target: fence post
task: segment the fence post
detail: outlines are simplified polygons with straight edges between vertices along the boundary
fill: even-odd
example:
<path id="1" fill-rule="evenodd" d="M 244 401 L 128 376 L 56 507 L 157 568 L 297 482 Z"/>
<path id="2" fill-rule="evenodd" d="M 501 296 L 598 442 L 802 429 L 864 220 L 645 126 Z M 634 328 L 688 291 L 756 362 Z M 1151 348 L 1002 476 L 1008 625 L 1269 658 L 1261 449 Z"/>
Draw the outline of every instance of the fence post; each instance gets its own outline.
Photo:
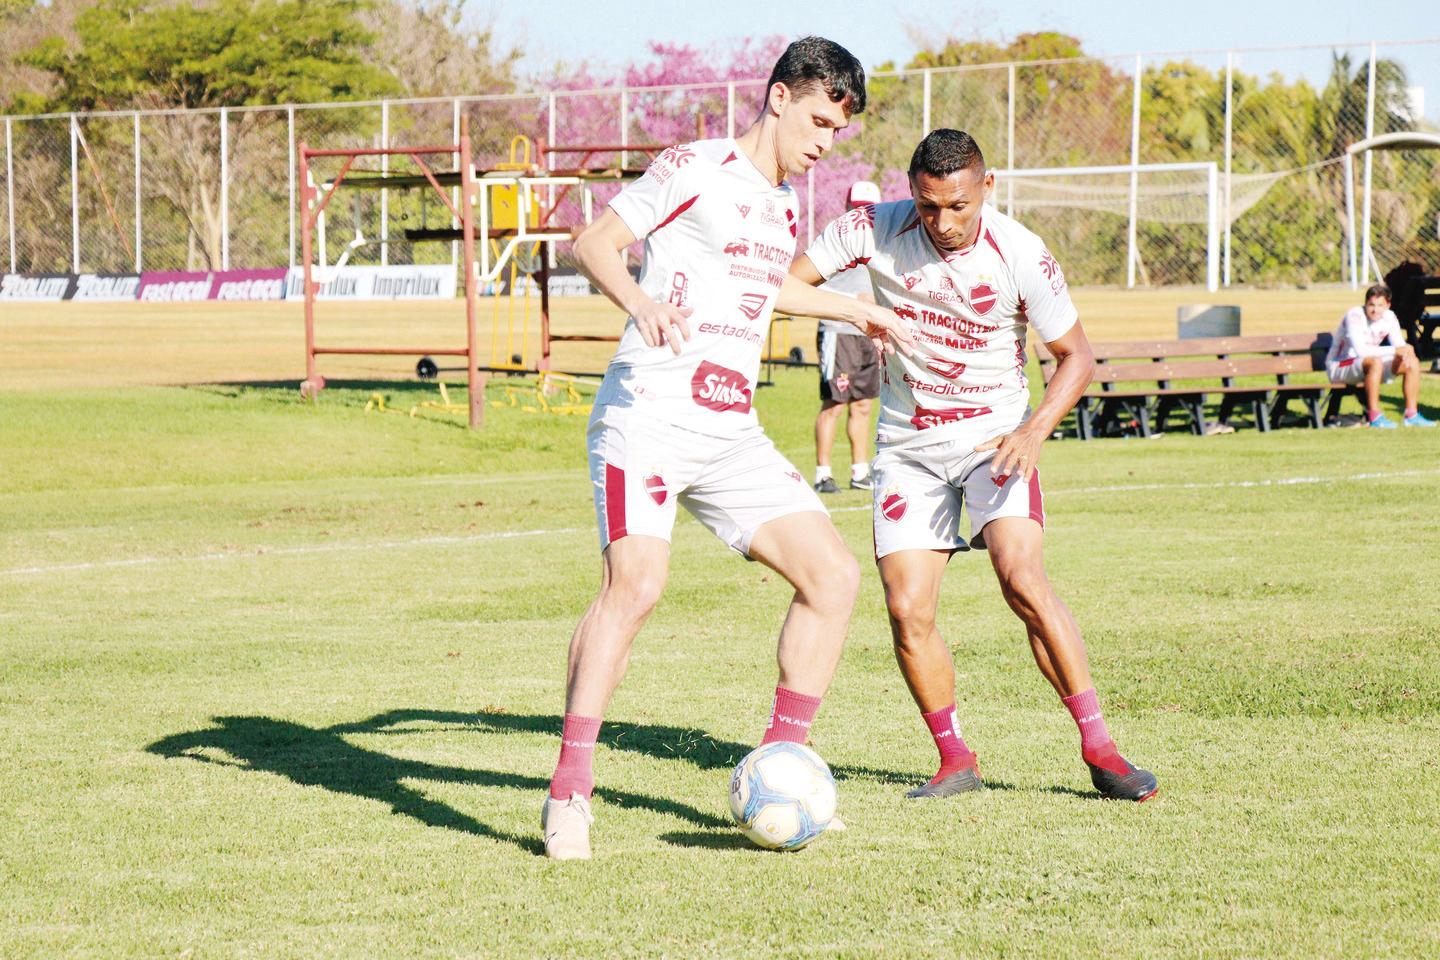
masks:
<path id="1" fill-rule="evenodd" d="M 558 126 L 556 118 L 557 98 L 552 91 L 548 96 L 547 127 L 547 142 L 552 149 L 555 145 Z M 558 264 L 556 244 L 548 242 L 545 246 L 550 269 L 555 269 Z M 547 207 L 548 215 L 553 218 L 555 203 L 555 187 L 552 183 L 547 189 Z M 546 172 L 552 174 L 555 168 L 555 155 L 552 150 L 547 156 Z M 484 238 L 484 242 L 488 242 L 488 238 Z"/>
<path id="2" fill-rule="evenodd" d="M 388 187 L 382 187 L 380 201 L 380 265 L 388 265 Z M 390 103 L 388 99 L 381 102 L 381 148 L 388 149 L 390 144 L 389 129 Z M 381 154 L 381 177 L 387 176 L 389 168 L 389 154 Z"/>
<path id="3" fill-rule="evenodd" d="M 628 146 L 628 127 L 629 93 L 628 88 L 622 88 L 620 95 L 619 118 L 619 128 L 620 138 L 619 142 L 622 147 Z M 622 169 L 628 166 L 628 153 L 622 150 L 620 156 L 620 165 Z"/>
<path id="4" fill-rule="evenodd" d="M 1220 266 L 1219 261 L 1219 236 L 1217 220 L 1219 215 L 1219 205 L 1218 174 L 1216 166 L 1213 161 L 1208 164 L 1207 179 L 1207 267 L 1206 271 L 1207 283 L 1207 290 L 1213 292 L 1219 289 Z"/>
<path id="5" fill-rule="evenodd" d="M 458 146 L 460 142 L 461 110 L 461 101 L 457 99 L 452 102 L 452 141 L 457 147 L 457 165 L 463 167 L 470 163 L 470 158 L 458 152 Z M 453 239 L 451 244 L 452 262 L 452 268 L 458 267 L 459 261 L 459 242 Z M 457 210 L 460 209 L 461 199 L 459 188 L 452 188 L 452 202 Z M 452 216 L 452 229 L 459 229 L 461 225 L 458 217 Z M 488 246 L 489 240 L 487 236 L 482 243 Z M 466 270 L 474 268 L 467 264 Z M 483 184 L 480 189 L 483 194 L 484 189 Z"/>
<path id="6" fill-rule="evenodd" d="M 1131 136 L 1131 160 L 1129 214 L 1129 221 L 1127 235 L 1127 288 L 1134 289 L 1136 278 L 1137 250 L 1138 180 L 1141 92 L 1143 63 L 1142 54 L 1136 54 L 1133 90 Z"/>
<path id="7" fill-rule="evenodd" d="M 141 171 L 140 150 L 140 112 L 137 108 L 134 119 L 135 141 L 135 272 L 143 271 L 145 260 L 143 240 L 145 231 L 141 228 L 141 211 L 144 207 L 140 200 L 141 196 L 140 175 Z"/>
<path id="8" fill-rule="evenodd" d="M 1354 201 L 1354 182 L 1353 155 L 1347 151 L 1343 156 L 1343 169 L 1345 201 L 1346 205 L 1347 248 L 1350 290 L 1359 290 L 1358 279 L 1356 233 Z"/>
<path id="9" fill-rule="evenodd" d="M 295 112 L 293 104 L 286 107 L 287 117 L 288 171 L 289 201 L 289 267 L 293 269 L 295 264 L 296 169 L 295 146 Z"/>
<path id="10" fill-rule="evenodd" d="M 733 81 L 727 82 L 727 90 L 726 94 L 727 102 L 727 137 L 733 138 L 735 134 L 735 85 Z"/>
<path id="11" fill-rule="evenodd" d="M 926 68 L 922 74 L 923 79 L 922 88 L 922 128 L 921 135 L 922 139 L 931 129 L 931 106 L 932 84 L 932 69 Z"/>
<path id="12" fill-rule="evenodd" d="M 1232 157 L 1233 141 L 1232 137 L 1233 107 L 1233 52 L 1227 50 L 1225 76 L 1225 125 L 1224 170 L 1225 174 L 1223 212 L 1224 222 L 1223 245 L 1223 285 L 1228 288 L 1232 283 L 1231 261 Z"/>
<path id="13" fill-rule="evenodd" d="M 220 111 L 221 190 L 220 195 L 221 237 L 221 269 L 228 270 L 230 265 L 229 198 L 229 164 L 228 155 L 229 149 L 228 108 L 222 107 Z"/>
<path id="14" fill-rule="evenodd" d="M 1371 236 L 1372 196 L 1372 161 L 1373 151 L 1366 150 L 1364 154 L 1364 166 L 1363 170 L 1364 188 L 1362 226 L 1362 262 L 1360 266 L 1361 275 L 1368 284 L 1373 260 L 1373 253 Z M 1368 139 L 1374 135 L 1375 76 L 1376 70 L 1376 45 L 1371 42 L 1368 72 L 1365 138 Z"/>
<path id="15" fill-rule="evenodd" d="M 1013 171 L 1015 167 L 1015 152 L 1014 148 L 1015 130 L 1015 96 L 1016 66 L 1012 62 L 1008 67 L 1007 114 L 1007 162 L 1006 169 Z M 1006 216 L 1013 216 L 1013 179 L 1006 177 Z"/>
<path id="16" fill-rule="evenodd" d="M 79 158 L 76 154 L 81 128 L 75 114 L 71 114 L 71 273 L 81 273 L 81 187 Z M 1369 193 L 1364 199 L 1369 201 Z"/>
<path id="17" fill-rule="evenodd" d="M 6 182 L 10 273 L 17 273 L 17 260 L 15 232 L 14 188 L 12 122 L 8 116 L 5 121 L 6 167 L 7 178 Z"/>

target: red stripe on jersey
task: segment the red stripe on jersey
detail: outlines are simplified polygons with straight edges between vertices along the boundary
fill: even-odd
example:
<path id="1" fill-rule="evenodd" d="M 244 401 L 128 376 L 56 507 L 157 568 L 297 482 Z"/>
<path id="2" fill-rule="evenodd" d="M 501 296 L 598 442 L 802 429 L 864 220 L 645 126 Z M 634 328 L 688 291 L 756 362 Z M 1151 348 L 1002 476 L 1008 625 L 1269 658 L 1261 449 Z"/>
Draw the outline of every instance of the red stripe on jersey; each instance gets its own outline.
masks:
<path id="1" fill-rule="evenodd" d="M 1030 501 L 1029 506 L 1029 516 L 1044 528 L 1045 516 L 1038 467 L 1032 473 L 1029 488 Z"/>
<path id="2" fill-rule="evenodd" d="M 625 481 L 623 469 L 607 462 L 605 466 L 605 490 L 606 540 L 611 543 L 625 537 L 627 533 L 625 522 Z"/>
<path id="3" fill-rule="evenodd" d="M 992 233 L 987 229 L 984 230 L 984 238 L 991 246 L 1002 261 L 1002 264 L 1006 262 L 1002 252 Z"/>
<path id="4" fill-rule="evenodd" d="M 736 153 L 732 151 L 722 162 L 722 165 L 724 165 L 739 159 Z"/>
<path id="5" fill-rule="evenodd" d="M 871 258 L 867 257 L 862 257 L 854 259 L 844 266 L 839 269 L 836 273 L 840 273 L 854 268 L 861 265 L 865 265 L 869 263 Z"/>
<path id="6" fill-rule="evenodd" d="M 698 199 L 698 193 L 682 203 L 652 230 L 651 233 L 657 232 L 666 226 L 690 208 Z"/>

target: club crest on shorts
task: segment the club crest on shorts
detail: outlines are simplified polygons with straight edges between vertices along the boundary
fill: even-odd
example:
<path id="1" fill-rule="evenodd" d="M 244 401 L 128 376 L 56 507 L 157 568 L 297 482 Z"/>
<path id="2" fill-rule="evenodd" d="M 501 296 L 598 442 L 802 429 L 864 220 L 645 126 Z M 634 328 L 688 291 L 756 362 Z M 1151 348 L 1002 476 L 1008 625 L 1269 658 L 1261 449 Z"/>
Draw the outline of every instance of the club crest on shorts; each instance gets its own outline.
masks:
<path id="1" fill-rule="evenodd" d="M 908 498 L 893 487 L 885 490 L 882 494 L 879 507 L 881 515 L 888 521 L 897 522 L 903 518 L 908 507 Z"/>
<path id="2" fill-rule="evenodd" d="M 988 283 L 982 282 L 970 287 L 968 298 L 973 311 L 979 315 L 986 315 L 994 306 L 997 299 L 997 294 L 993 286 Z"/>
<path id="3" fill-rule="evenodd" d="M 837 392 L 843 392 L 847 391 L 850 385 L 850 379 L 848 373 L 844 372 L 840 372 L 836 377 L 834 381 L 835 388 Z"/>
<path id="4" fill-rule="evenodd" d="M 647 493 L 657 506 L 663 506 L 668 498 L 668 487 L 662 475 L 657 470 L 644 478 L 644 485 Z"/>

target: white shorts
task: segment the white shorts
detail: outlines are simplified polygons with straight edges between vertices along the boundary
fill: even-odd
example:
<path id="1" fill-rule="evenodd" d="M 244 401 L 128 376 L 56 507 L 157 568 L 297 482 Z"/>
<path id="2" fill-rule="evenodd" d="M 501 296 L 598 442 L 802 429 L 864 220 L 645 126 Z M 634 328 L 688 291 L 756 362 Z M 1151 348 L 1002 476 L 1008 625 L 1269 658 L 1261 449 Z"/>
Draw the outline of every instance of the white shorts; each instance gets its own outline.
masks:
<path id="1" fill-rule="evenodd" d="M 1327 373 L 1332 383 L 1357 384 L 1364 382 L 1365 376 L 1362 359 L 1358 358 L 1352 358 L 1327 365 Z M 1392 382 L 1395 378 L 1394 367 L 1394 360 L 1393 356 L 1384 359 L 1382 382 L 1387 384 Z"/>
<path id="2" fill-rule="evenodd" d="M 752 536 L 765 523 L 799 511 L 829 514 L 800 472 L 780 453 L 758 425 L 735 439 L 718 439 L 655 420 L 643 408 L 596 405 L 588 430 L 589 465 L 602 552 L 612 542 L 634 533 L 670 541 L 678 502 L 730 548 L 748 556 Z"/>
<path id="3" fill-rule="evenodd" d="M 988 466 L 996 451 L 974 452 L 974 447 L 990 437 L 983 433 L 964 438 L 908 448 L 882 448 L 873 460 L 874 498 L 873 527 L 876 559 L 903 550 L 936 550 L 957 551 L 985 548 L 982 530 L 992 520 L 1007 517 L 1031 518 L 1044 527 L 1045 515 L 1038 469 L 1033 471 L 1027 483 L 1016 474 L 993 478 Z M 961 533 L 960 521 L 962 504 L 970 522 L 968 538 Z"/>

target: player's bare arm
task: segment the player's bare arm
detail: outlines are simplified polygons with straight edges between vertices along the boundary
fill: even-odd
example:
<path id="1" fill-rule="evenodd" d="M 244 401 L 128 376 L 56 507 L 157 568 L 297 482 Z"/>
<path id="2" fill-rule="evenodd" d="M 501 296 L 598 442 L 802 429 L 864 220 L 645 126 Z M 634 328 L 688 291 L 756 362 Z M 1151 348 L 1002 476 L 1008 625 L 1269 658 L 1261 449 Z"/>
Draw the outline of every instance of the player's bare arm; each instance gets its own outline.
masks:
<path id="1" fill-rule="evenodd" d="M 649 297 L 626 269 L 623 252 L 637 240 L 628 226 L 613 210 L 607 207 L 602 215 L 581 233 L 574 243 L 574 252 L 579 267 L 604 295 L 634 319 L 644 342 L 651 347 L 667 344 L 679 355 L 690 335 L 687 319 L 694 309 L 656 301 Z"/>
<path id="2" fill-rule="evenodd" d="M 1005 477 L 1017 471 L 1023 481 L 1028 481 L 1038 461 L 1042 445 L 1076 403 L 1093 379 L 1095 362 L 1092 349 L 1079 321 L 1059 338 L 1046 344 L 1047 348 L 1056 358 L 1056 370 L 1044 393 L 1042 401 L 1030 418 L 1015 431 L 985 442 L 976 447 L 977 451 L 998 450 L 991 464 L 992 475 Z"/>
<path id="3" fill-rule="evenodd" d="M 776 312 L 851 323 L 864 331 L 885 352 L 893 353 L 898 345 L 903 350 L 913 349 L 914 337 L 910 323 L 892 311 L 865 300 L 845 296 L 816 288 L 824 279 L 807 256 L 802 255 L 793 262 L 789 273 L 781 287 L 776 304 Z"/>

